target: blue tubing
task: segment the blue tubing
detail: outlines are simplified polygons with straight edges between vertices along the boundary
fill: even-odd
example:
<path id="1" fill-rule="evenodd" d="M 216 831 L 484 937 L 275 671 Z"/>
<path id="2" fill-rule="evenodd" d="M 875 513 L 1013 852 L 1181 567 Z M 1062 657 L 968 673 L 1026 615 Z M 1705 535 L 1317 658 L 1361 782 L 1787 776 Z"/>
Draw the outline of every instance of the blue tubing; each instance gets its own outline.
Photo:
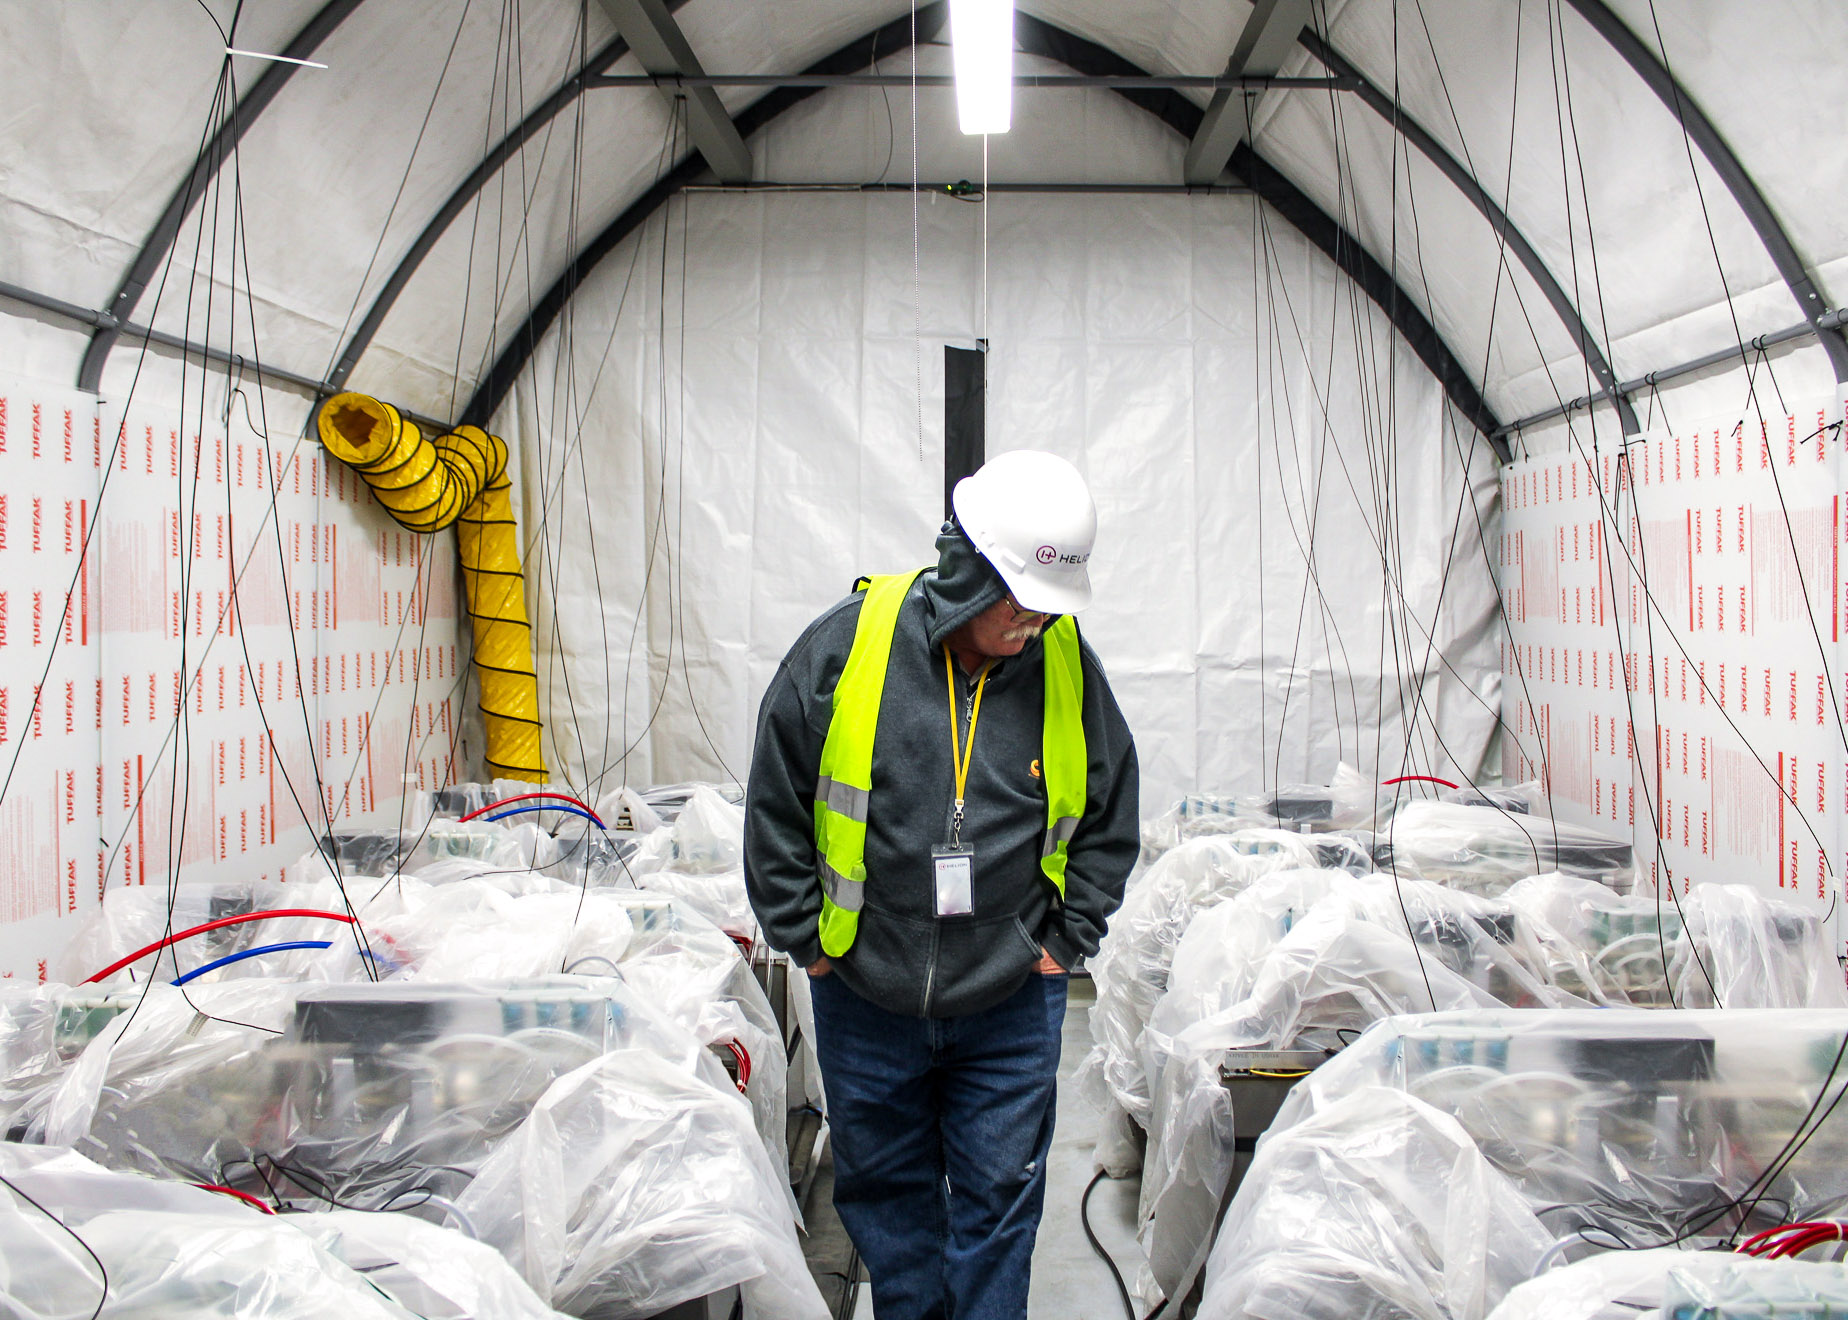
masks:
<path id="1" fill-rule="evenodd" d="M 606 829 L 602 821 L 590 812 L 568 805 L 550 805 L 537 804 L 518 806 L 502 812 L 485 817 L 490 822 L 497 821 L 519 814 L 534 812 L 558 812 L 578 816 L 589 821 L 600 829 Z"/>
<path id="2" fill-rule="evenodd" d="M 326 949 L 330 947 L 330 941 L 307 940 L 282 942 L 251 948 L 229 954 L 188 972 L 172 982 L 173 986 L 182 986 L 211 971 L 255 956 L 276 952 L 304 949 Z"/>

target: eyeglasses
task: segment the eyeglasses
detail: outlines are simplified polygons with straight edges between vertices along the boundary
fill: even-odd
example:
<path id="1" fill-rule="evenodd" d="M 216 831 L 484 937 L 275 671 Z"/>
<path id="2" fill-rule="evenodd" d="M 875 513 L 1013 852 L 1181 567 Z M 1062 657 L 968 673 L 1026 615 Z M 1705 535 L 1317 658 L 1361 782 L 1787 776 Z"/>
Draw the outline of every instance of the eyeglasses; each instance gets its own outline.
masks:
<path id="1" fill-rule="evenodd" d="M 1043 615 L 1045 611 L 1030 610 L 1020 605 L 1010 590 L 1004 593 L 1004 598 L 1017 617 Z"/>

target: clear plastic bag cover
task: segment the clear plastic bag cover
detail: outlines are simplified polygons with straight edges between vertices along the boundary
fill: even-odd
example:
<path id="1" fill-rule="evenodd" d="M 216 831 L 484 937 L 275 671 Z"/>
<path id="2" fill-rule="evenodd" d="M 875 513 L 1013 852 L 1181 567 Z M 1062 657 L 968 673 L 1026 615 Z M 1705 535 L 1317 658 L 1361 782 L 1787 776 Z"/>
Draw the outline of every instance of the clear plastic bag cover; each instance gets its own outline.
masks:
<path id="1" fill-rule="evenodd" d="M 1265 1139 L 1228 1213 L 1208 1260 L 1199 1320 L 1482 1320 L 1512 1286 L 1529 1277 L 1553 1237 L 1454 1119 L 1400 1091 L 1363 1087 L 1284 1134 Z"/>
<path id="2" fill-rule="evenodd" d="M 16 1124 L 27 1122 L 26 1106 L 61 1073 L 68 1059 L 60 1048 L 58 1026 L 63 1007 L 63 987 L 54 985 L 0 984 L 0 1137 L 10 1133 Z"/>
<path id="3" fill-rule="evenodd" d="M 1155 1082 L 1142 1204 L 1153 1235 L 1164 1232 L 1161 1206 L 1216 1202 L 1231 1173 L 1232 1147 L 1213 1134 L 1230 1131 L 1230 1101 L 1219 1081 L 1218 1064 L 1226 1049 L 1340 1048 L 1346 1035 L 1395 1014 L 1426 1009 L 1488 1008 L 1499 1004 L 1561 1006 L 1585 1002 L 1541 982 L 1514 943 L 1507 905 L 1427 882 L 1327 873 L 1329 891 L 1283 934 L 1250 976 L 1250 992 L 1237 1003 L 1188 1023 L 1179 1010 L 1143 1032 L 1143 1067 Z M 1197 1216 L 1174 1209 L 1186 1224 Z"/>
<path id="4" fill-rule="evenodd" d="M 1439 881 L 1477 894 L 1496 895 L 1527 876 L 1559 871 L 1597 881 L 1621 893 L 1632 893 L 1637 883 L 1632 843 L 1587 827 L 1492 807 L 1420 800 L 1401 807 L 1381 831 L 1375 857 L 1381 867 L 1407 877 Z"/>
<path id="5" fill-rule="evenodd" d="M 680 899 L 720 929 L 755 940 L 758 928 L 745 885 L 743 871 L 741 867 L 732 870 L 712 872 L 685 872 L 672 868 L 657 870 L 643 875 L 639 882 L 642 888 L 652 892 L 670 894 Z"/>
<path id="6" fill-rule="evenodd" d="M 1098 998 L 1089 1015 L 1094 1047 L 1079 1068 L 1077 1083 L 1101 1109 L 1112 1104 L 1146 1127 L 1150 1119 L 1150 1093 L 1141 1058 L 1141 1037 L 1150 1013 L 1166 989 L 1175 948 L 1196 913 L 1231 898 L 1259 877 L 1280 870 L 1316 866 L 1314 840 L 1276 830 L 1248 830 L 1193 839 L 1169 851 L 1132 879 L 1096 956 L 1088 961 Z"/>
<path id="7" fill-rule="evenodd" d="M 753 1062 L 749 1093 L 768 1147 L 782 1156 L 786 1150 L 786 1059 L 772 1009 L 733 941 L 686 902 L 666 893 L 575 888 L 522 869 L 484 879 L 460 878 L 429 885 L 419 874 L 372 882 L 350 881 L 343 894 L 332 879 L 270 887 L 260 901 L 341 912 L 349 903 L 361 918 L 357 928 L 322 918 L 287 918 L 226 928 L 234 940 L 194 951 L 192 940 L 179 946 L 181 967 L 194 968 L 227 949 L 286 940 L 327 939 L 327 950 L 292 950 L 235 963 L 200 978 L 193 989 L 220 982 L 405 980 L 447 982 L 543 977 L 564 971 L 623 976 L 654 1008 L 706 1044 L 739 1043 Z M 106 907 L 107 947 L 83 933 L 92 950 L 65 959 L 86 966 L 145 935 L 155 939 L 164 923 L 143 889 Z M 187 900 L 200 913 L 215 910 L 221 890 L 248 909 L 251 892 L 238 886 L 201 886 Z M 109 979 L 110 988 L 125 988 L 136 965 Z M 108 919 L 111 908 L 134 913 L 134 922 Z"/>
<path id="8" fill-rule="evenodd" d="M 1548 817 L 1552 815 L 1550 797 L 1537 781 L 1531 780 L 1514 785 L 1486 786 L 1468 785 L 1443 791 L 1438 795 L 1441 801 L 1463 805 L 1483 806 L 1503 811 Z"/>
<path id="9" fill-rule="evenodd" d="M 1607 1010 L 1548 1012 L 1497 1011 L 1429 1014 L 1385 1020 L 1294 1088 L 1264 1140 L 1270 1141 L 1336 1104 L 1355 1087 L 1384 1086 L 1404 1090 L 1454 1117 L 1535 1208 L 1573 1206 L 1575 1221 L 1611 1229 L 1636 1242 L 1674 1237 L 1708 1209 L 1742 1196 L 1779 1155 L 1823 1091 L 1848 1033 L 1848 1010 Z M 1765 1186 L 1751 1226 L 1835 1216 L 1848 1193 L 1848 1129 L 1824 1122 Z M 1848 1085 L 1846 1054 L 1823 1103 Z"/>
<path id="10" fill-rule="evenodd" d="M 458 1203 L 486 1241 L 500 1249 L 537 1291 L 562 1309 L 581 1314 L 594 1305 L 599 1316 L 644 1317 L 727 1286 L 741 1285 L 748 1313 L 759 1320 L 823 1320 L 827 1311 L 806 1266 L 790 1215 L 788 1186 L 764 1152 L 744 1104 L 696 1081 L 652 1052 L 620 1050 L 560 1078 L 538 1103 L 530 1120 L 489 1158 Z"/>
<path id="11" fill-rule="evenodd" d="M 1282 828 L 1291 832 L 1370 831 L 1392 810 L 1392 795 L 1380 791 L 1374 780 L 1342 762 L 1329 785 L 1294 784 L 1270 793 L 1229 795 L 1196 793 L 1180 799 L 1163 814 L 1143 824 L 1143 859 L 1150 863 L 1187 839 L 1256 828 Z"/>
<path id="12" fill-rule="evenodd" d="M 662 828 L 645 835 L 629 865 L 642 884 L 652 872 L 668 870 L 687 875 L 706 875 L 739 872 L 741 887 L 744 810 L 713 787 L 694 784 L 687 793 L 685 801 Z"/>
<path id="13" fill-rule="evenodd" d="M 352 909 L 324 864 L 315 875 L 307 865 L 296 868 L 306 878 L 288 883 L 240 882 L 183 883 L 173 887 L 127 887 L 108 890 L 99 911 L 74 936 L 53 963 L 57 979 L 74 986 L 131 953 L 171 934 L 229 916 L 283 909 L 302 909 L 344 913 Z M 280 942 L 323 939 L 338 943 L 351 943 L 349 925 L 334 919 L 292 917 L 241 922 L 181 941 L 120 970 L 100 984 L 111 986 L 139 985 L 150 979 L 170 980 L 233 952 Z M 275 975 L 278 964 L 265 958 L 247 960 L 212 976 L 229 977 Z M 356 897 L 363 891 L 357 884 L 351 891 Z"/>
<path id="14" fill-rule="evenodd" d="M 182 989 L 160 984 L 116 993 L 113 1004 L 90 1003 L 108 1017 L 71 1066 L 51 1084 L 27 1131 L 29 1140 L 70 1147 L 108 1168 L 189 1182 L 224 1183 L 227 1169 L 282 1141 L 275 1099 L 279 1091 L 278 1061 L 263 1046 L 284 1032 L 293 1010 L 295 985 L 246 980 Z"/>
<path id="15" fill-rule="evenodd" d="M 666 823 L 661 814 L 645 800 L 640 792 L 628 786 L 621 786 L 605 794 L 596 802 L 596 813 L 610 830 L 646 835 L 660 828 Z"/>
<path id="16" fill-rule="evenodd" d="M 1734 1254 L 1659 1248 L 1650 1250 L 1605 1252 L 1549 1271 L 1514 1288 L 1491 1314 L 1490 1320 L 1620 1320 L 1642 1316 L 1680 1320 L 1786 1316 L 1793 1320 L 1829 1320 L 1848 1311 L 1848 1268 L 1838 1263 L 1760 1259 Z"/>
<path id="17" fill-rule="evenodd" d="M 1682 923 L 1670 899 L 1652 896 L 1620 894 L 1595 881 L 1555 872 L 1523 879 L 1504 892 L 1503 899 L 1516 914 L 1520 933 L 1535 965 L 1549 983 L 1589 1001 L 1614 1006 L 1669 1007 L 1671 1003 L 1663 954 L 1672 962 Z"/>
<path id="18" fill-rule="evenodd" d="M 148 1317 L 241 1320 L 412 1320 L 413 1313 L 392 1302 L 367 1280 L 329 1255 L 283 1217 L 266 1217 L 226 1197 L 178 1184 L 118 1176 L 65 1152 L 0 1144 L 0 1172 L 18 1191 L 0 1184 L 0 1313 L 12 1320 L 87 1320 L 99 1310 L 102 1320 Z M 91 1251 L 109 1276 L 106 1294 Z"/>
<path id="19" fill-rule="evenodd" d="M 416 1219 L 411 1213 L 375 1213 L 334 1210 L 326 1212 L 288 1216 L 287 1223 L 313 1240 L 327 1254 L 370 1281 L 424 1320 L 561 1320 L 561 1314 L 547 1305 L 497 1251 L 458 1232 Z"/>
<path id="20" fill-rule="evenodd" d="M 1817 914 L 1767 896 L 1744 884 L 1701 883 L 1681 897 L 1682 939 L 1673 947 L 1669 975 L 1682 1007 L 1766 1008 L 1848 1007 L 1848 992 L 1826 926 Z"/>

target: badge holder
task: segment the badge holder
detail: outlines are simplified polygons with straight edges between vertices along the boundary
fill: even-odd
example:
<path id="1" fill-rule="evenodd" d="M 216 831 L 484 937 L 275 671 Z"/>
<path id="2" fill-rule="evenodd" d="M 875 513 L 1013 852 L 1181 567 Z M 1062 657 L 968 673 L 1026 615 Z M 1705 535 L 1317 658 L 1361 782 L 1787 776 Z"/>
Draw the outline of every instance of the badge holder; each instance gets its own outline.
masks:
<path id="1" fill-rule="evenodd" d="M 973 849 L 952 845 L 935 845 L 932 849 L 936 916 L 941 917 L 968 915 L 973 913 L 972 875 L 973 871 Z"/>

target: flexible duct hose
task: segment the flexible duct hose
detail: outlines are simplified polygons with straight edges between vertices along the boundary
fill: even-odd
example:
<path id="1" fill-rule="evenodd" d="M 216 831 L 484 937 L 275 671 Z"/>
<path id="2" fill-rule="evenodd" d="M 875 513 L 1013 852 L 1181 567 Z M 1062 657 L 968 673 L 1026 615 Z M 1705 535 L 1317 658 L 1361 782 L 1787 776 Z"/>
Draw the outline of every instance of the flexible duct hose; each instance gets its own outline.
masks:
<path id="1" fill-rule="evenodd" d="M 540 746 L 537 685 L 524 592 L 505 441 L 470 425 L 431 441 L 389 404 L 356 392 L 335 395 L 322 405 L 317 421 L 319 437 L 328 451 L 357 472 L 397 523 L 410 530 L 428 534 L 456 525 L 474 644 L 474 661 L 486 734 L 485 760 L 495 776 L 544 783 L 547 777 Z"/>

